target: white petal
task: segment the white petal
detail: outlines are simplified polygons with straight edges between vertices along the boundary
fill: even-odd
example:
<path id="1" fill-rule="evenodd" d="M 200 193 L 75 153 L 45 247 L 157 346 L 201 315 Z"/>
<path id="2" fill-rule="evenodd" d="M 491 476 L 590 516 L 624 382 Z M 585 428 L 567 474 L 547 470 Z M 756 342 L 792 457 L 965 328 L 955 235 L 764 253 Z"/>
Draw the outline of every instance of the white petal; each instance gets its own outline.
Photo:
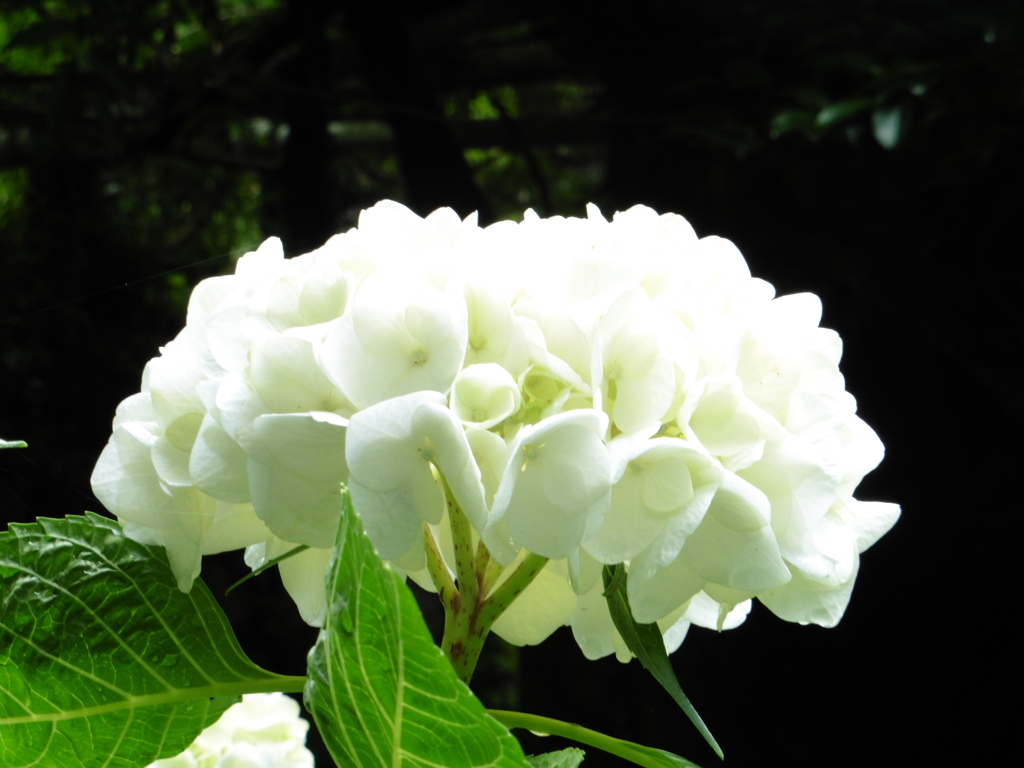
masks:
<path id="1" fill-rule="evenodd" d="M 163 488 L 153 465 L 150 448 L 123 425 L 116 429 L 102 452 L 91 477 L 92 490 L 108 510 L 119 517 L 123 516 L 148 527 L 161 527 L 164 516 L 173 514 L 174 502 L 170 493 Z"/>
<path id="2" fill-rule="evenodd" d="M 123 426 L 115 431 L 100 457 L 91 478 L 94 493 L 117 518 L 128 536 L 142 542 L 164 546 L 180 590 L 188 592 L 200 571 L 204 532 L 214 517 L 215 502 L 192 488 L 170 488 L 163 485 L 154 468 L 149 447 Z"/>
<path id="3" fill-rule="evenodd" d="M 590 410 L 568 412 L 550 418 L 533 428 L 521 430 L 512 449 L 510 462 L 495 498 L 492 516 L 503 516 L 515 541 L 535 553 L 554 559 L 564 558 L 578 547 L 583 540 L 594 533 L 611 501 L 610 459 L 600 436 L 605 432 L 604 414 Z"/>
<path id="4" fill-rule="evenodd" d="M 831 586 L 807 579 L 796 570 L 793 574 L 793 578 L 786 584 L 758 595 L 758 599 L 776 615 L 785 620 L 804 624 L 811 623 L 826 627 L 834 627 L 842 617 L 851 596 L 859 563 L 857 559 L 849 580 L 844 583 Z"/>
<path id="5" fill-rule="evenodd" d="M 193 483 L 189 471 L 189 453 L 178 448 L 169 441 L 166 436 L 161 436 L 152 447 L 152 459 L 155 470 L 163 483 L 175 487 L 191 487 Z"/>
<path id="6" fill-rule="evenodd" d="M 550 561 L 545 567 L 497 620 L 493 626 L 493 631 L 508 642 L 518 646 L 539 644 L 557 629 L 568 623 L 577 606 L 577 598 L 569 583 L 565 561 Z M 506 573 L 511 573 L 519 561 L 506 568 Z"/>
<path id="7" fill-rule="evenodd" d="M 214 407 L 210 412 L 228 435 L 247 451 L 251 450 L 255 437 L 252 424 L 258 416 L 272 412 L 256 392 L 250 387 L 241 373 L 234 373 L 223 377 L 214 397 Z"/>
<path id="8" fill-rule="evenodd" d="M 794 436 L 779 432 L 766 442 L 763 458 L 736 474 L 756 487 L 768 497 L 771 505 L 771 522 L 783 556 L 788 559 L 803 549 L 802 537 L 825 516 L 834 503 L 839 482 L 838 469 L 835 465 L 825 462 L 812 446 Z"/>
<path id="9" fill-rule="evenodd" d="M 494 363 L 470 365 L 463 369 L 456 378 L 451 391 L 451 409 L 463 422 L 482 429 L 487 429 L 498 424 L 519 409 L 521 398 L 518 384 L 504 368 Z"/>
<path id="10" fill-rule="evenodd" d="M 804 577 L 832 586 L 846 582 L 850 577 L 854 567 L 858 552 L 856 546 L 856 530 L 839 515 L 831 511 L 803 534 L 800 548 L 788 547 L 785 555 L 788 565 L 793 569 L 800 571 Z"/>
<path id="11" fill-rule="evenodd" d="M 433 477 L 432 464 L 444 476 L 455 498 L 475 529 L 484 530 L 488 516 L 481 476 L 465 433 L 455 416 L 443 405 L 445 398 L 438 393 L 429 391 L 413 393 L 378 403 L 355 414 L 349 424 L 347 457 L 353 490 L 353 498 L 366 524 L 372 540 L 386 559 L 396 557 L 408 548 L 395 549 L 408 541 L 423 522 L 436 523 L 445 505 L 437 506 L 439 487 Z M 390 504 L 402 507 L 384 513 L 387 519 L 410 527 L 410 531 L 386 533 L 384 524 L 372 519 Z M 374 493 L 381 498 L 370 499 Z"/>
<path id="12" fill-rule="evenodd" d="M 279 237 L 268 237 L 255 251 L 247 253 L 238 259 L 235 272 L 237 276 L 252 279 L 268 273 L 272 274 L 284 261 L 283 245 Z"/>
<path id="13" fill-rule="evenodd" d="M 322 625 L 326 616 L 326 575 L 333 549 L 314 547 L 287 558 L 278 565 L 282 581 L 289 594 L 295 602 L 302 618 L 309 625 L 318 627 Z M 295 547 L 294 543 L 278 541 L 277 546 L 269 551 L 271 557 L 277 557 Z"/>
<path id="14" fill-rule="evenodd" d="M 350 295 L 354 288 L 354 278 L 351 273 L 342 270 L 339 264 L 329 260 L 320 260 L 312 269 L 306 279 L 299 297 L 299 307 L 300 313 L 306 324 L 317 324 L 327 322 L 341 316 L 347 306 Z"/>
<path id="15" fill-rule="evenodd" d="M 367 534 L 383 559 L 397 559 L 406 553 L 422 536 L 422 522 L 435 523 L 440 521 L 445 505 L 444 493 L 428 472 L 411 474 L 407 483 L 389 490 L 373 489 L 363 485 L 354 477 L 350 477 L 349 485 L 354 507 L 362 519 Z"/>
<path id="16" fill-rule="evenodd" d="M 215 513 L 204 535 L 202 550 L 203 555 L 213 554 L 245 548 L 269 538 L 272 534 L 263 521 L 257 517 L 251 504 L 233 504 L 217 501 L 215 505 Z"/>
<path id="17" fill-rule="evenodd" d="M 616 652 L 617 644 L 624 644 L 615 628 L 604 595 L 599 587 L 579 596 L 578 606 L 570 621 L 574 637 L 587 659 L 596 660 Z"/>
<path id="18" fill-rule="evenodd" d="M 417 407 L 413 413 L 411 426 L 415 435 L 425 438 L 432 453 L 431 462 L 438 468 L 450 487 L 455 498 L 476 531 L 484 530 L 488 521 L 488 514 L 480 471 L 477 465 L 465 433 L 455 416 L 446 408 L 438 404 L 428 402 Z"/>
<path id="19" fill-rule="evenodd" d="M 376 273 L 364 283 L 356 297 L 354 306 L 328 334 L 318 355 L 324 370 L 359 409 L 387 399 L 418 391 L 429 390 L 447 393 L 463 363 L 467 341 L 466 307 L 462 298 L 441 293 L 423 282 L 388 274 Z"/>
<path id="20" fill-rule="evenodd" d="M 727 473 L 702 522 L 683 546 L 682 554 L 694 569 L 709 581 L 737 590 L 754 591 L 766 589 L 786 582 L 789 578 L 789 572 L 782 560 L 770 523 L 770 510 L 766 498 L 757 489 L 733 475 Z"/>
<path id="21" fill-rule="evenodd" d="M 249 381 L 265 404 L 275 413 L 298 413 L 312 411 L 333 411 L 345 409 L 347 403 L 336 386 L 327 378 L 318 366 L 310 343 L 302 339 L 286 336 L 273 336 L 253 341 L 250 357 Z"/>
<path id="22" fill-rule="evenodd" d="M 694 486 L 700 487 L 709 483 L 717 487 L 719 474 L 712 468 L 711 459 L 693 446 L 673 437 L 637 442 L 634 453 L 612 491 L 611 505 L 597 533 L 584 544 L 585 549 L 603 563 L 613 564 L 631 559 L 651 544 L 670 523 L 673 515 L 680 512 L 694 501 L 696 495 Z"/>
<path id="23" fill-rule="evenodd" d="M 633 288 L 618 297 L 602 319 L 595 339 L 601 347 L 602 385 L 611 406 L 612 421 L 622 432 L 629 433 L 660 420 L 668 413 L 676 396 L 676 379 L 674 366 L 669 353 L 671 345 L 667 343 L 668 327 L 677 322 L 672 316 L 660 314 L 641 288 Z"/>
<path id="24" fill-rule="evenodd" d="M 241 503 L 250 501 L 246 452 L 224 430 L 216 421 L 211 414 L 207 414 L 203 420 L 189 459 L 189 473 L 198 488 L 212 497 L 228 502 Z"/>
<path id="25" fill-rule="evenodd" d="M 465 365 L 488 363 L 497 363 L 517 377 L 530 364 L 524 332 L 521 325 L 511 309 L 508 302 L 493 286 L 469 284 L 464 291 L 468 314 L 468 341 L 466 352 Z"/>
<path id="26" fill-rule="evenodd" d="M 839 513 L 856 530 L 856 546 L 858 552 L 864 552 L 893 527 L 901 515 L 900 505 L 882 502 L 868 502 L 849 499 Z"/>
<path id="27" fill-rule="evenodd" d="M 228 275 L 204 279 L 195 286 L 189 299 L 186 325 L 197 328 L 202 327 L 221 304 L 240 288 L 239 282 L 234 275 Z"/>
<path id="28" fill-rule="evenodd" d="M 751 601 L 747 600 L 742 602 L 723 614 L 723 606 L 701 591 L 691 599 L 685 614 L 686 619 L 694 624 L 702 627 L 719 631 L 735 628 L 744 622 L 751 609 Z"/>
<path id="29" fill-rule="evenodd" d="M 684 557 L 680 556 L 666 566 L 656 569 L 650 568 L 644 552 L 631 562 L 627 587 L 629 602 L 635 619 L 642 623 L 650 623 L 666 617 L 690 600 L 703 589 L 707 582 L 706 578 L 695 570 Z"/>
<path id="30" fill-rule="evenodd" d="M 509 448 L 501 437 L 491 432 L 482 429 L 470 428 L 466 430 L 466 437 L 481 475 L 481 480 L 485 490 L 485 505 L 489 510 L 507 464 Z"/>
<path id="31" fill-rule="evenodd" d="M 196 386 L 203 376 L 200 372 L 186 357 L 176 354 L 155 358 L 147 365 L 148 383 L 154 411 L 160 424 L 165 427 L 184 414 L 192 412 L 203 413 L 204 407 L 196 392 Z"/>
<path id="32" fill-rule="evenodd" d="M 743 394 L 741 381 L 736 377 L 709 377 L 701 380 L 688 390 L 678 418 L 711 454 L 719 458 L 727 469 L 734 471 L 748 467 L 763 455 L 769 417 Z"/>
<path id="33" fill-rule="evenodd" d="M 249 485 L 256 513 L 276 535 L 285 540 L 320 547 L 332 546 L 341 508 L 341 485 L 349 475 L 345 461 L 346 421 L 333 414 L 314 413 L 310 414 L 268 414 L 258 417 L 254 423 L 254 444 L 248 460 Z"/>
<path id="34" fill-rule="evenodd" d="M 130 396 L 121 402 L 117 407 L 113 424 L 114 429 L 124 422 L 136 421 L 141 422 L 156 422 L 156 416 L 152 406 L 152 400 L 148 392 L 141 392 Z"/>

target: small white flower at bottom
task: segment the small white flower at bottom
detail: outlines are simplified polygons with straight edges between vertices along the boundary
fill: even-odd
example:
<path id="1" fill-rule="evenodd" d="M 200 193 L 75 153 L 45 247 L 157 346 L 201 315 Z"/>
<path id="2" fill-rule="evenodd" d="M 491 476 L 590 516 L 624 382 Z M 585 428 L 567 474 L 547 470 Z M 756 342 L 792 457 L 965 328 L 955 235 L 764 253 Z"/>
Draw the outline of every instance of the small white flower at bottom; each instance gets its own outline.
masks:
<path id="1" fill-rule="evenodd" d="M 175 757 L 157 760 L 146 768 L 312 768 L 314 761 L 313 754 L 304 746 L 309 725 L 300 715 L 298 703 L 282 693 L 244 695 L 243 701 L 227 709 L 218 721 L 204 730 L 190 747 Z"/>

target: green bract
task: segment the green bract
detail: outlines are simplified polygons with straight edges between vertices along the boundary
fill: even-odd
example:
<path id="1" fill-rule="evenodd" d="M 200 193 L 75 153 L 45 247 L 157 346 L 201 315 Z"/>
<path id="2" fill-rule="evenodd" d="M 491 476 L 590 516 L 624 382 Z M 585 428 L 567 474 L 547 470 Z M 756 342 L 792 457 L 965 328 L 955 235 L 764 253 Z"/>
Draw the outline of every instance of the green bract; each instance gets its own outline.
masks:
<path id="1" fill-rule="evenodd" d="M 627 599 L 626 581 L 627 577 L 623 565 L 605 566 L 603 576 L 608 607 L 614 624 L 630 650 L 684 711 L 719 757 L 724 758 L 722 750 L 681 688 L 667 654 L 660 630 L 656 624 L 639 624 L 634 618 Z"/>
<path id="2" fill-rule="evenodd" d="M 298 689 L 303 679 L 279 676 L 257 667 L 243 653 L 226 619 L 207 588 L 198 579 L 190 593 L 181 593 L 162 548 L 142 545 L 127 538 L 116 522 L 90 514 L 61 520 L 41 519 L 34 524 L 12 525 L 0 537 L 0 764 L 11 768 L 27 766 L 131 768 L 179 753 L 244 693 Z"/>

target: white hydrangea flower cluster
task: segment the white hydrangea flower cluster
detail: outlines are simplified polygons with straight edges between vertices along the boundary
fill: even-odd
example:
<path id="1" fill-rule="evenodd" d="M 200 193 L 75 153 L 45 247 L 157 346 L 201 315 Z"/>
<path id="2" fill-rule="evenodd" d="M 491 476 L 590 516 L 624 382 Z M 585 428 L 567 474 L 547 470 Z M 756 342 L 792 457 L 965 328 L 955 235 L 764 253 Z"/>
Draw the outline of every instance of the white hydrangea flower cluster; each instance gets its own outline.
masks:
<path id="1" fill-rule="evenodd" d="M 175 757 L 157 760 L 146 768 L 314 768 L 314 756 L 305 746 L 309 723 L 301 717 L 298 702 L 283 694 L 245 694 L 242 701 L 228 708 L 217 722 L 205 729 L 190 747 Z"/>
<path id="2" fill-rule="evenodd" d="M 742 623 L 754 596 L 784 620 L 833 626 L 846 609 L 862 553 L 897 521 L 898 506 L 854 500 L 857 483 L 883 458 L 882 443 L 859 417 L 838 368 L 842 344 L 836 332 L 818 327 L 821 304 L 811 293 L 775 298 L 772 285 L 752 277 L 738 249 L 725 239 L 697 236 L 684 218 L 638 206 L 607 220 L 591 205 L 586 219 L 526 217 L 482 228 L 444 208 L 422 219 L 397 203 L 384 202 L 362 212 L 357 227 L 305 255 L 286 260 L 275 237 L 239 260 L 235 275 L 202 281 L 191 296 L 186 327 L 144 370 L 142 392 L 123 401 L 93 476 L 93 490 L 134 539 L 164 545 L 183 591 L 199 573 L 202 555 L 243 547 L 253 568 L 302 544 L 311 548 L 280 563 L 281 576 L 307 623 L 320 624 L 325 612 L 324 575 L 338 519 L 340 486 L 345 483 L 379 553 L 425 588 L 433 589 L 424 552 L 424 523 L 455 570 L 445 495 L 459 505 L 496 562 L 508 566 L 531 552 L 551 560 L 493 628 L 513 644 L 537 644 L 560 626 L 570 625 L 586 656 L 628 655 L 602 597 L 601 566 L 626 563 L 630 604 L 638 622 L 658 622 L 674 651 L 691 623 L 723 629 Z"/>

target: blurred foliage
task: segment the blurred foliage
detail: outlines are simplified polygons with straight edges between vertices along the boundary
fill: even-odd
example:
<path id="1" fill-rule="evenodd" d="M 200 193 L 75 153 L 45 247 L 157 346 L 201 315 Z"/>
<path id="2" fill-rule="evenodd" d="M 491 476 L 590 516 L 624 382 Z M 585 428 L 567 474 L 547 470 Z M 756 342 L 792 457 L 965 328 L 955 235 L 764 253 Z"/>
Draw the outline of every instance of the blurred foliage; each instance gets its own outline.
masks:
<path id="1" fill-rule="evenodd" d="M 358 211 L 384 197 L 404 201 L 421 214 L 444 204 L 487 221 L 520 217 L 527 206 L 544 215 L 580 215 L 591 200 L 608 214 L 641 203 L 687 215 L 699 232 L 734 238 L 752 267 L 783 291 L 813 290 L 825 298 L 826 321 L 862 352 L 843 367 L 863 403 L 884 403 L 892 385 L 880 361 L 937 366 L 935 390 L 957 373 L 959 387 L 992 405 L 992 423 L 1021 422 L 1024 396 L 1000 363 L 1022 343 L 1015 225 L 1020 205 L 1024 6 L 1015 0 L 850 0 L 724 0 L 717 2 L 563 0 L 323 3 L 306 0 L 0 0 L 0 433 L 25 437 L 32 450 L 2 452 L 0 504 L 9 519 L 98 508 L 87 483 L 117 402 L 137 389 L 142 366 L 180 329 L 190 288 L 269 236 L 281 235 L 289 253 L 303 253 L 356 222 Z M 665 723 L 644 709 L 590 714 L 589 724 L 654 744 Z M 574 690 L 545 692 L 555 713 L 563 695 L 600 703 L 604 692 L 586 668 Z M 728 712 L 747 724 L 760 715 L 718 693 L 702 709 Z M 715 730 L 727 748 L 747 741 L 769 751 L 772 742 Z M 729 690 L 708 670 L 695 676 L 697 690 Z M 537 679 L 569 674 L 555 655 Z M 682 744 L 662 744 L 684 753 L 700 756 Z"/>

